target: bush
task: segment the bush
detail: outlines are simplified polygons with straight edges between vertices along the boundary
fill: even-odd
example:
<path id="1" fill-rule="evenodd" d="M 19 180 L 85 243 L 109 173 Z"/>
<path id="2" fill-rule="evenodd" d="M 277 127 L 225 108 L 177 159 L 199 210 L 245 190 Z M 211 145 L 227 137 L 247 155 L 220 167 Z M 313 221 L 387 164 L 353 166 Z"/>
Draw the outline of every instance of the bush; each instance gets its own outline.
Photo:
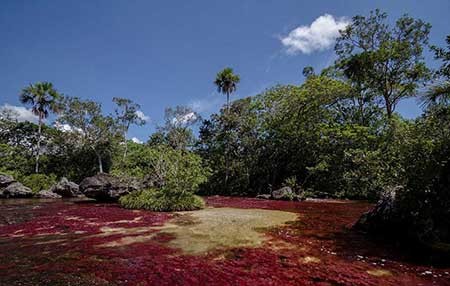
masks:
<path id="1" fill-rule="evenodd" d="M 204 201 L 200 197 L 188 192 L 180 194 L 176 196 L 162 190 L 148 189 L 150 190 L 146 190 L 133 192 L 119 199 L 119 203 L 124 207 L 130 209 L 142 209 L 154 211 L 187 211 L 200 209 L 204 207 Z"/>
<path id="2" fill-rule="evenodd" d="M 24 185 L 32 189 L 32 191 L 36 193 L 42 190 L 47 190 L 53 185 L 56 183 L 56 176 L 52 174 L 51 175 L 39 174 L 30 174 L 32 175 L 25 176 L 18 178 L 18 182 L 19 181 Z"/>
<path id="3" fill-rule="evenodd" d="M 127 163 L 127 168 L 122 171 L 123 173 L 141 177 L 145 174 L 147 190 L 132 193 L 120 199 L 120 204 L 126 208 L 139 209 L 145 209 L 155 211 L 172 211 L 193 210 L 202 208 L 204 204 L 203 200 L 199 197 L 194 195 L 198 190 L 200 185 L 206 181 L 209 173 L 207 169 L 203 168 L 201 158 L 197 155 L 190 151 L 184 150 L 177 150 L 166 145 L 159 145 L 157 146 L 139 146 L 134 150 L 141 155 L 135 156 L 134 152 L 130 153 L 129 157 L 136 159 Z"/>

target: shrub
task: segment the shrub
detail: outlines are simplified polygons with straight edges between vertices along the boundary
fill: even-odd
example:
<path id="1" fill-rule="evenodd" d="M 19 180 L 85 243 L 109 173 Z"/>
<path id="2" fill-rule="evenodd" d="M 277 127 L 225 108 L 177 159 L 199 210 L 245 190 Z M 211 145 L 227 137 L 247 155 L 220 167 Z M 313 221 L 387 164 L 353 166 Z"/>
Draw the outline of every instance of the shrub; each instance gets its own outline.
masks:
<path id="1" fill-rule="evenodd" d="M 48 190 L 52 185 L 56 183 L 56 176 L 52 174 L 51 175 L 39 174 L 30 174 L 32 175 L 24 176 L 17 179 L 22 182 L 22 184 L 32 189 L 33 192 L 38 192 L 42 190 Z"/>
<path id="2" fill-rule="evenodd" d="M 119 202 L 123 207 L 131 209 L 142 209 L 154 211 L 184 211 L 200 209 L 204 207 L 204 201 L 200 197 L 188 192 L 179 194 L 175 196 L 163 190 L 147 189 L 149 190 L 137 191 L 129 194 L 120 198 Z"/>
<path id="3" fill-rule="evenodd" d="M 203 168 L 201 158 L 193 152 L 185 150 L 177 150 L 166 145 L 160 145 L 149 147 L 143 147 L 138 150 L 141 155 L 134 164 L 133 168 L 129 168 L 126 173 L 137 175 L 142 172 L 147 172 L 146 180 L 147 190 L 132 193 L 120 199 L 121 205 L 127 208 L 140 209 L 144 209 L 156 211 L 171 211 L 192 210 L 202 208 L 204 204 L 203 200 L 199 197 L 193 194 L 198 191 L 200 185 L 206 181 L 209 173 L 207 169 Z M 139 170 L 138 173 L 128 172 L 131 170 Z M 130 153 L 130 157 L 135 156 Z"/>

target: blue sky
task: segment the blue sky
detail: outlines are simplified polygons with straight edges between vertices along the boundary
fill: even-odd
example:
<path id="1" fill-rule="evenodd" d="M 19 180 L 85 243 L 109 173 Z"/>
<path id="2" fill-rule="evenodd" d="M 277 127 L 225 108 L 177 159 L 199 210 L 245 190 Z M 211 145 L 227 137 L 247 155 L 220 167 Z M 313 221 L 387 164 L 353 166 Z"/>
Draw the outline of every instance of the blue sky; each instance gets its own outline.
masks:
<path id="1" fill-rule="evenodd" d="M 430 37 L 430 43 L 443 45 L 445 36 L 450 33 L 450 0 L 422 1 L 351 1 L 247 0 L 225 1 L 119 1 L 107 0 L 86 1 L 2 0 L 0 8 L 0 87 L 0 106 L 5 104 L 20 106 L 17 95 L 24 86 L 37 81 L 51 81 L 61 93 L 91 99 L 101 102 L 106 112 L 112 112 L 112 97 L 127 97 L 141 104 L 143 112 L 151 118 L 151 123 L 143 127 L 132 127 L 129 136 L 146 140 L 157 124 L 162 122 L 165 107 L 179 105 L 192 105 L 205 116 L 216 111 L 225 100 L 223 96 L 217 94 L 213 82 L 216 72 L 229 65 L 242 77 L 235 97 L 254 95 L 275 84 L 299 83 L 303 81 L 301 69 L 309 64 L 319 70 L 333 62 L 333 50 L 326 48 L 326 43 L 312 41 L 305 49 L 289 53 L 289 46 L 283 45 L 282 39 L 288 37 L 289 33 L 300 26 L 309 26 L 318 18 L 326 14 L 332 15 L 337 24 L 356 14 L 367 14 L 371 9 L 379 8 L 386 11 L 392 20 L 405 13 L 429 22 L 433 25 Z M 398 106 L 398 111 L 407 117 L 417 116 L 421 112 L 414 100 L 409 100 Z"/>

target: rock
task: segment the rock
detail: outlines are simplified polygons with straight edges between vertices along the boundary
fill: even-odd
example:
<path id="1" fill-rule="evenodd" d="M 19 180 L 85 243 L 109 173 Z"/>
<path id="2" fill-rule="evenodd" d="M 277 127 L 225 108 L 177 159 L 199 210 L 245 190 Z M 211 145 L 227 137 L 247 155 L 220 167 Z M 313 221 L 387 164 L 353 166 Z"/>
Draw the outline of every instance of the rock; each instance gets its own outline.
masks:
<path id="1" fill-rule="evenodd" d="M 47 190 L 42 190 L 35 194 L 36 199 L 37 198 L 41 198 L 56 199 L 62 198 L 62 196 L 51 191 Z"/>
<path id="2" fill-rule="evenodd" d="M 62 197 L 68 198 L 73 197 L 77 197 L 81 195 L 81 193 L 79 190 L 79 186 L 75 183 L 70 181 L 66 178 L 63 177 L 60 181 L 53 186 L 51 187 L 50 192 L 57 194 Z"/>
<path id="3" fill-rule="evenodd" d="M 0 189 L 6 187 L 11 184 L 11 183 L 16 182 L 12 176 L 4 174 L 0 174 Z"/>
<path id="4" fill-rule="evenodd" d="M 293 190 L 289 187 L 283 187 L 277 190 L 271 192 L 273 193 L 271 195 L 273 199 L 278 200 L 294 200 L 296 196 L 296 195 Z"/>
<path id="5" fill-rule="evenodd" d="M 117 201 L 120 197 L 130 193 L 130 192 L 138 190 L 139 186 L 134 182 L 122 180 L 120 178 L 107 174 L 102 173 L 94 176 L 83 179 L 79 186 L 79 189 L 86 197 L 95 199 L 99 201 Z"/>
<path id="6" fill-rule="evenodd" d="M 377 203 L 374 208 L 361 216 L 354 226 L 355 229 L 362 230 L 368 232 L 379 233 L 377 232 L 383 233 L 390 230 L 391 228 L 395 228 L 395 226 L 399 217 L 398 213 L 396 197 L 397 197 L 397 192 L 404 188 L 402 186 L 398 186 L 385 190 L 380 199 Z"/>
<path id="7" fill-rule="evenodd" d="M 14 181 L 8 185 L 7 186 L 0 189 L 0 198 L 28 198 L 33 196 L 33 193 L 31 189 L 18 182 Z"/>
<path id="8" fill-rule="evenodd" d="M 257 195 L 256 198 L 269 200 L 270 198 L 271 200 L 271 195 L 269 194 L 259 194 L 261 195 Z"/>
<path id="9" fill-rule="evenodd" d="M 4 174 L 0 174 L 0 198 L 25 198 L 32 197 L 33 193 L 31 189 L 16 181 L 12 176 Z"/>

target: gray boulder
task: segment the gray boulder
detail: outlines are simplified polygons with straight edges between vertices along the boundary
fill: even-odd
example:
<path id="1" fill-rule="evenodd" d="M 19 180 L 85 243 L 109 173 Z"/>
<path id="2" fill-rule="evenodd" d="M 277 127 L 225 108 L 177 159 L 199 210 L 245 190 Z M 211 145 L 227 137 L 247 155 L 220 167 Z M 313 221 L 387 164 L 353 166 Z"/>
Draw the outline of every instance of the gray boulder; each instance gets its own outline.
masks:
<path id="1" fill-rule="evenodd" d="M 12 176 L 4 174 L 0 174 L 0 188 L 2 188 L 6 187 L 12 183 L 16 182 Z"/>
<path id="2" fill-rule="evenodd" d="M 79 189 L 86 197 L 95 199 L 99 201 L 116 201 L 121 197 L 139 189 L 139 186 L 136 182 L 124 180 L 114 176 L 107 174 L 102 173 L 94 176 L 83 179 L 79 186 Z"/>
<path id="3" fill-rule="evenodd" d="M 257 195 L 256 198 L 269 200 L 270 198 L 271 200 L 271 195 L 269 194 L 259 194 L 261 195 Z"/>
<path id="4" fill-rule="evenodd" d="M 296 195 L 294 191 L 289 187 L 285 186 L 287 187 L 283 187 L 277 190 L 272 191 L 271 195 L 273 199 L 278 200 L 292 200 L 296 199 Z"/>
<path id="5" fill-rule="evenodd" d="M 14 181 L 13 181 L 5 187 L 1 187 L 0 190 L 0 198 L 28 198 L 33 196 L 33 193 L 31 189 L 18 182 Z"/>
<path id="6" fill-rule="evenodd" d="M 62 196 L 51 191 L 46 190 L 42 190 L 35 194 L 36 199 L 37 198 L 42 198 L 53 199 L 57 199 L 62 198 Z"/>
<path id="7" fill-rule="evenodd" d="M 53 186 L 51 187 L 50 192 L 52 192 L 62 197 L 66 198 L 77 197 L 81 195 L 81 193 L 79 190 L 79 186 L 75 183 L 70 181 L 66 178 L 63 177 L 62 179 Z"/>

